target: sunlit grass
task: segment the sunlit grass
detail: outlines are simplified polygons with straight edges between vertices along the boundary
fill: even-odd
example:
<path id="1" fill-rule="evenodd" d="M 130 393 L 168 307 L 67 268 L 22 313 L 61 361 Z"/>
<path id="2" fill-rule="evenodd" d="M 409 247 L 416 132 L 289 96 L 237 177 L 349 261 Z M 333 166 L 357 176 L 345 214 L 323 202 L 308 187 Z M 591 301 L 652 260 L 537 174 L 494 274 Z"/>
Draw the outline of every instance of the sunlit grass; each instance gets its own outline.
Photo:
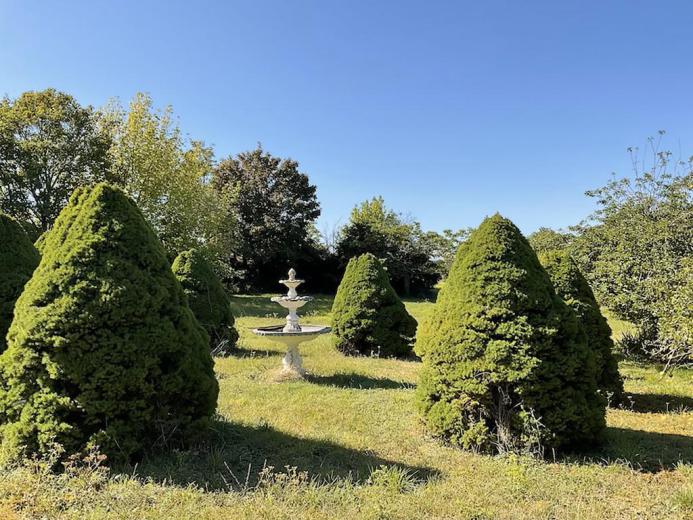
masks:
<path id="1" fill-rule="evenodd" d="M 621 366 L 629 398 L 623 408 L 609 410 L 605 444 L 595 451 L 544 461 L 513 457 L 487 457 L 449 448 L 424 435 L 412 404 L 420 364 L 416 361 L 344 357 L 333 348 L 328 335 L 300 347 L 310 376 L 304 382 L 276 383 L 268 375 L 281 364 L 282 346 L 251 334 L 251 327 L 282 322 L 284 313 L 264 295 L 235 297 L 233 304 L 241 337 L 238 355 L 215 360 L 221 389 L 216 430 L 207 443 L 191 451 L 166 453 L 143 461 L 136 467 L 115 469 L 110 474 L 81 470 L 71 475 L 53 475 L 33 466 L 0 473 L 0 518 L 150 518 L 352 518 L 546 518 L 690 518 L 693 514 L 693 372 L 680 369 L 663 378 L 655 368 L 625 363 Z M 304 308 L 305 322 L 328 324 L 331 298 L 324 295 Z M 432 308 L 431 302 L 407 301 L 407 308 L 421 321 Z"/>

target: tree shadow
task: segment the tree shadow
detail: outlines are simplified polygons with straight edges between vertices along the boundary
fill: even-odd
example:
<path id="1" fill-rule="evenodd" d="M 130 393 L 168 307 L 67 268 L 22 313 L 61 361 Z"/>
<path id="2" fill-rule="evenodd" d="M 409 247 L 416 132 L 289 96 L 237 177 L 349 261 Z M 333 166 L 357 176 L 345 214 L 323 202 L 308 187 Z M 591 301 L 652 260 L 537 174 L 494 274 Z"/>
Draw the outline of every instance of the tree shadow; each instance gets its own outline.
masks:
<path id="1" fill-rule="evenodd" d="M 344 479 L 358 484 L 366 482 L 374 469 L 382 467 L 395 468 L 406 471 L 415 482 L 424 482 L 438 474 L 437 470 L 424 467 L 415 467 L 384 459 L 366 451 L 353 450 L 328 441 L 302 438 L 278 431 L 268 426 L 248 426 L 215 420 L 208 444 L 188 451 L 172 451 L 148 457 L 135 467 L 118 468 L 122 473 L 133 474 L 161 483 L 165 482 L 179 486 L 194 484 L 208 491 L 222 491 L 250 489 L 258 484 L 262 469 L 271 467 L 276 473 L 290 473 L 289 467 L 299 472 L 306 472 L 308 478 L 319 483 L 328 483 Z"/>
<path id="2" fill-rule="evenodd" d="M 249 316 L 250 317 L 276 317 L 281 318 L 286 315 L 286 311 L 276 303 L 271 301 L 271 295 L 253 295 L 231 296 L 231 302 L 232 310 L 235 317 Z M 325 315 L 331 311 L 333 296 L 323 295 L 315 295 L 313 300 L 307 303 L 301 310 L 301 314 L 305 317 L 303 320 L 307 322 L 312 314 Z"/>
<path id="3" fill-rule="evenodd" d="M 626 393 L 619 408 L 635 412 L 644 413 L 684 413 L 693 411 L 693 398 L 689 397 L 658 394 L 648 394 Z"/>
<path id="4" fill-rule="evenodd" d="M 229 357 L 244 358 L 257 358 L 276 357 L 283 356 L 286 353 L 275 350 L 264 349 L 250 348 L 243 348 L 241 347 L 234 350 L 230 353 Z"/>
<path id="5" fill-rule="evenodd" d="M 342 388 L 363 389 L 410 389 L 415 387 L 413 383 L 397 381 L 385 378 L 375 378 L 356 373 L 338 373 L 327 376 L 310 374 L 306 375 L 306 380 L 311 383 L 320 385 L 331 386 Z"/>
<path id="6" fill-rule="evenodd" d="M 604 443 L 600 446 L 580 453 L 568 454 L 561 458 L 563 462 L 572 462 L 607 465 L 617 462 L 625 463 L 638 472 L 651 473 L 675 469 L 679 463 L 693 464 L 693 437 L 682 435 L 643 431 L 624 428 L 608 427 L 605 434 Z"/>

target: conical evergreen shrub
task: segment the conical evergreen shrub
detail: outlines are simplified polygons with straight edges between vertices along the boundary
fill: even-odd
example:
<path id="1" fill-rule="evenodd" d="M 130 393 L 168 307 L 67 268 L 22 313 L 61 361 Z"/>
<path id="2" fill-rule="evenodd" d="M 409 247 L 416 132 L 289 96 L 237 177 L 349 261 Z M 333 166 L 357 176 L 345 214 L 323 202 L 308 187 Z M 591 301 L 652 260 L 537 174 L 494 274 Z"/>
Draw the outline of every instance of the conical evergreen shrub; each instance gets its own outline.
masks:
<path id="1" fill-rule="evenodd" d="M 594 357 L 573 311 L 556 295 L 549 278 L 527 241 L 509 220 L 497 215 L 486 219 L 459 249 L 445 285 L 441 290 L 431 316 L 422 326 L 415 349 L 424 362 L 417 393 L 417 403 L 426 424 L 432 433 L 464 448 L 483 451 L 534 451 L 590 443 L 598 438 L 605 426 L 605 402 L 597 391 Z"/>
<path id="2" fill-rule="evenodd" d="M 411 353 L 417 322 L 407 311 L 392 287 L 387 274 L 381 263 L 374 255 L 367 253 L 350 260 L 336 294 L 332 309 L 332 322 L 336 348 L 347 355 L 378 355 L 382 357 L 405 356 Z"/>
<path id="3" fill-rule="evenodd" d="M 13 319 L 15 303 L 27 282 L 38 265 L 40 257 L 38 252 L 19 223 L 8 215 L 0 212 L 0 353 L 6 349 L 6 335 Z"/>
<path id="4" fill-rule="evenodd" d="M 206 334 L 194 318 L 179 283 L 173 275 L 162 246 L 136 206 L 121 190 L 102 184 L 90 189 L 77 189 L 45 238 L 42 260 L 18 300 L 8 338 L 8 348 L 0 358 L 0 430 L 4 459 L 32 453 L 44 455 L 57 448 L 67 455 L 98 445 L 111 459 L 126 459 L 158 445 L 185 442 L 206 426 L 215 410 L 218 391 Z"/>
<path id="5" fill-rule="evenodd" d="M 597 385 L 610 402 L 617 403 L 621 400 L 623 392 L 623 382 L 618 371 L 618 363 L 613 354 L 614 345 L 611 336 L 611 330 L 606 319 L 602 314 L 598 303 L 587 281 L 580 271 L 577 265 L 566 251 L 549 251 L 539 256 L 540 261 L 547 271 L 557 293 L 574 311 L 587 337 L 588 344 L 594 353 L 596 362 Z"/>
<path id="6" fill-rule="evenodd" d="M 173 263 L 172 268 L 174 274 L 180 282 L 187 297 L 189 305 L 198 321 L 206 330 L 210 339 L 210 346 L 213 353 L 226 353 L 235 347 L 239 335 L 234 327 L 234 319 L 231 309 L 230 300 L 212 267 L 201 251 L 194 249 L 180 253 Z"/>

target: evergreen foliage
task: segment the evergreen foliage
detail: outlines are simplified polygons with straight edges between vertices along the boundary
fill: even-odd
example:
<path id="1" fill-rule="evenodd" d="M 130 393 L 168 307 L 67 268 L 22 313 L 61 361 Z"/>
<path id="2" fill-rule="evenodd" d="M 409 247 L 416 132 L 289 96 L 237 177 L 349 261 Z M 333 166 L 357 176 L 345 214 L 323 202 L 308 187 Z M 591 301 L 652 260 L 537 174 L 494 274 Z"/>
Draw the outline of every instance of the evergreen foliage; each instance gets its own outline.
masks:
<path id="1" fill-rule="evenodd" d="M 611 330 L 606 319 L 602 314 L 599 306 L 587 281 L 580 271 L 577 265 L 566 251 L 551 251 L 543 254 L 539 257 L 542 264 L 547 271 L 557 293 L 574 311 L 586 334 L 588 343 L 595 356 L 597 380 L 598 387 L 611 401 L 616 403 L 620 401 L 623 391 L 623 382 L 619 374 L 617 361 L 613 354 L 614 345 L 611 336 Z"/>
<path id="2" fill-rule="evenodd" d="M 410 355 L 417 325 L 416 321 L 406 310 L 402 302 L 390 284 L 387 273 L 380 262 L 374 255 L 367 253 L 350 260 L 336 294 L 332 309 L 333 330 L 338 350 L 349 355 L 361 354 L 366 355 L 376 354 L 383 357 L 402 356 Z"/>
<path id="3" fill-rule="evenodd" d="M 215 273 L 211 265 L 200 250 L 194 249 L 180 253 L 172 265 L 173 272 L 181 284 L 186 295 L 190 307 L 198 321 L 206 330 L 210 339 L 210 345 L 213 352 L 226 352 L 235 347 L 238 338 L 238 334 L 234 327 L 234 318 L 231 311 L 230 300 Z"/>
<path id="4" fill-rule="evenodd" d="M 127 459 L 163 443 L 188 441 L 206 425 L 216 408 L 218 389 L 205 333 L 193 317 L 181 287 L 171 270 L 162 246 L 136 206 L 121 190 L 101 183 L 92 189 L 78 188 L 44 240 L 42 260 L 16 304 L 14 320 L 8 335 L 8 348 L 0 358 L 0 430 L 2 453 L 4 460 L 34 453 L 45 456 L 56 448 L 68 455 L 97 445 L 112 459 Z"/>
<path id="5" fill-rule="evenodd" d="M 417 392 L 417 404 L 430 431 L 455 445 L 482 451 L 532 451 L 590 443 L 597 439 L 605 427 L 605 401 L 597 392 L 594 357 L 573 311 L 556 295 L 549 278 L 527 241 L 509 220 L 497 215 L 485 220 L 460 247 L 446 283 L 440 292 L 433 312 L 420 331 L 415 350 L 423 358 L 424 364 Z"/>
<path id="6" fill-rule="evenodd" d="M 6 335 L 13 318 L 15 303 L 39 262 L 40 257 L 36 249 L 32 244 L 21 225 L 10 216 L 0 213 L 0 353 L 6 349 Z"/>

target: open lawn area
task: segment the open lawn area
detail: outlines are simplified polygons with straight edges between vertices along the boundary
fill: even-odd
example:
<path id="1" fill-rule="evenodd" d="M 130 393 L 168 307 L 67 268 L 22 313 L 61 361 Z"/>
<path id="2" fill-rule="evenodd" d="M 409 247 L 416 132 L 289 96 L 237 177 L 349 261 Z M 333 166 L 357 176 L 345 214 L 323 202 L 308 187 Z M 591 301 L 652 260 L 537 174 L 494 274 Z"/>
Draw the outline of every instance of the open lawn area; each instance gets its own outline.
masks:
<path id="1" fill-rule="evenodd" d="M 0 519 L 26 518 L 223 519 L 257 518 L 364 519 L 389 518 L 534 518 L 693 518 L 693 371 L 678 370 L 663 378 L 655 367 L 620 364 L 629 401 L 622 409 L 609 409 L 606 442 L 595 452 L 549 457 L 548 462 L 509 456 L 484 456 L 452 449 L 424 435 L 412 403 L 420 362 L 344 357 L 333 348 L 328 335 L 300 347 L 309 376 L 302 382 L 275 383 L 271 375 L 281 364 L 282 347 L 252 334 L 249 328 L 283 321 L 283 312 L 264 295 L 232 298 L 240 337 L 238 355 L 215 359 L 220 388 L 217 426 L 208 443 L 191 451 L 173 450 L 132 467 L 104 470 L 95 464 L 71 468 L 63 474 L 52 474 L 39 462 L 0 474 Z M 329 323 L 331 297 L 319 297 L 302 312 L 302 323 Z M 408 309 L 420 321 L 431 310 L 432 302 L 407 302 Z"/>

